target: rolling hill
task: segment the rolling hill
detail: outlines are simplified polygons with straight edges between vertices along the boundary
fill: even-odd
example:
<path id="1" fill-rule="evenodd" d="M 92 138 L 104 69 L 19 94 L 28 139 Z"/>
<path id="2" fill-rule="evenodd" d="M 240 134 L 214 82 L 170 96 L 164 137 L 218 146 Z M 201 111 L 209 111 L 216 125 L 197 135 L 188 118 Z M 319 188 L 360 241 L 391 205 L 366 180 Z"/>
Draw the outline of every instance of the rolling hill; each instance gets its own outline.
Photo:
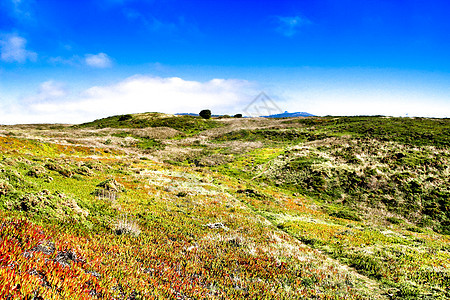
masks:
<path id="1" fill-rule="evenodd" d="M 449 299 L 450 277 L 450 119 L 370 117 L 220 118 L 206 120 L 194 116 L 147 113 L 109 117 L 78 125 L 30 125 L 0 126 L 0 299 Z"/>

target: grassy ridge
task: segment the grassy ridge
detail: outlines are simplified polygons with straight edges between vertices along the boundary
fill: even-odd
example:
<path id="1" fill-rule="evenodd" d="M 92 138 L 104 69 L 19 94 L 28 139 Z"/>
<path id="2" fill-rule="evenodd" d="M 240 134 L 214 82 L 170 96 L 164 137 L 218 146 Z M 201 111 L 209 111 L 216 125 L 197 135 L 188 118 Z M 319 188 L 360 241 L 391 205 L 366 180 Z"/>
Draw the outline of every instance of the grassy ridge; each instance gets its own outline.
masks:
<path id="1" fill-rule="evenodd" d="M 74 126 L 77 128 L 133 128 L 160 127 L 169 127 L 180 131 L 186 134 L 191 135 L 207 129 L 213 128 L 221 126 L 221 124 L 213 120 L 206 120 L 200 117 L 192 116 L 174 116 L 155 113 L 145 113 L 147 114 L 125 115 L 121 115 L 109 117 Z"/>

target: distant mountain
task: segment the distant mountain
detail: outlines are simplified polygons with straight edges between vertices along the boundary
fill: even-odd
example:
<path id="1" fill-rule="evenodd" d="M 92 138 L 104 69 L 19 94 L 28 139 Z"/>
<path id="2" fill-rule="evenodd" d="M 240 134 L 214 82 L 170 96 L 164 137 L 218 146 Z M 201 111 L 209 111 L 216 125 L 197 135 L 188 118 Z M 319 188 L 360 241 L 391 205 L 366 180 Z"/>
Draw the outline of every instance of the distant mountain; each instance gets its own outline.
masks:
<path id="1" fill-rule="evenodd" d="M 271 115 L 267 116 L 263 116 L 261 117 L 270 118 L 280 118 L 297 117 L 306 117 L 315 116 L 315 115 L 305 112 L 296 112 L 290 113 L 286 111 L 284 113 Z"/>

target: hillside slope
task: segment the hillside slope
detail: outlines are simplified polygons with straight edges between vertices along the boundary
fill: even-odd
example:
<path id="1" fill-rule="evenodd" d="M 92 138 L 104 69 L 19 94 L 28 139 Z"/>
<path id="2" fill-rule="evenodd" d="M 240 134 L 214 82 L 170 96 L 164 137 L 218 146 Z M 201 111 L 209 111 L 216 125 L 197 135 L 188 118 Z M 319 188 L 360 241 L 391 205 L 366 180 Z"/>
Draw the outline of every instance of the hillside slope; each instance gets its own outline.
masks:
<path id="1" fill-rule="evenodd" d="M 73 127 L 48 125 L 1 126 L 0 131 L 0 219 L 0 298 L 91 299 L 292 299 L 299 298 L 326 299 L 444 299 L 449 297 L 450 240 L 449 235 L 449 120 L 354 117 L 271 119 L 215 119 L 207 122 L 195 117 L 151 114 L 112 117 Z"/>

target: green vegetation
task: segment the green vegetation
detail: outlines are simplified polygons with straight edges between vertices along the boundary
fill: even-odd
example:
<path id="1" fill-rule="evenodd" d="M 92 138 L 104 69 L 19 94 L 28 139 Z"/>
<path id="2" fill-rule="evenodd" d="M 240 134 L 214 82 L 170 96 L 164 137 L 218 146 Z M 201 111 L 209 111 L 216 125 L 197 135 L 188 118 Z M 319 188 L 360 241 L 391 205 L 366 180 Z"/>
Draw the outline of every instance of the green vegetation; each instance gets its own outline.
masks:
<path id="1" fill-rule="evenodd" d="M 383 141 L 393 141 L 408 145 L 425 146 L 446 147 L 450 146 L 450 119 L 411 118 L 377 117 L 329 117 L 325 118 L 309 118 L 285 121 L 284 123 L 289 124 L 297 123 L 310 127 L 314 127 L 314 130 L 327 130 L 332 135 L 340 135 L 344 133 L 352 134 L 356 137 L 366 138 L 374 138 Z"/>
<path id="2" fill-rule="evenodd" d="M 0 299 L 308 299 L 448 299 L 450 282 L 450 178 L 449 120 L 443 119 L 364 117 L 343 117 L 272 119 L 227 118 L 207 120 L 197 117 L 149 113 L 115 116 L 76 126 L 3 126 L 0 134 Z"/>
<path id="3" fill-rule="evenodd" d="M 293 144 L 301 142 L 306 140 L 310 135 L 306 133 L 299 130 L 291 129 L 286 130 L 272 129 L 256 129 L 252 130 L 242 129 L 243 130 L 234 131 L 223 134 L 216 137 L 215 140 L 220 142 L 227 141 L 259 141 L 280 143 L 289 144 Z"/>

